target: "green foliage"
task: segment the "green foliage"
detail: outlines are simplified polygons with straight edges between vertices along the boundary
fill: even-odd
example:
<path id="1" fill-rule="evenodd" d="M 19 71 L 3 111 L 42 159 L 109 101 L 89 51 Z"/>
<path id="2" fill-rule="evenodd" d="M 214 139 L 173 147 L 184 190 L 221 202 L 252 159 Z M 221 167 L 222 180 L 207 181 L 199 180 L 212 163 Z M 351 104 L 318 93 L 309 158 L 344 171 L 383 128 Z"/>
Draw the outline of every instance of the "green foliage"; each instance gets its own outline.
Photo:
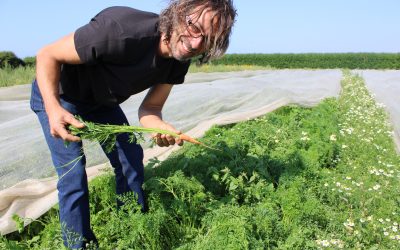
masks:
<path id="1" fill-rule="evenodd" d="M 337 68 L 356 69 L 400 69 L 400 53 L 306 53 L 302 54 L 228 54 L 221 58 L 212 62 L 213 65 L 253 65 L 277 68 L 280 69 L 299 69 L 307 68 L 316 69 L 333 69 Z"/>
<path id="2" fill-rule="evenodd" d="M 216 151 L 194 145 L 187 145 L 164 161 L 153 160 L 146 168 L 144 189 L 148 195 L 149 211 L 142 214 L 133 193 L 118 198 L 115 194 L 115 180 L 111 171 L 90 183 L 90 204 L 93 229 L 99 240 L 100 249 L 340 249 L 399 249 L 400 195 L 399 191 L 400 158 L 396 153 L 384 110 L 376 104 L 366 89 L 361 78 L 344 72 L 342 93 L 338 99 L 326 99 L 316 107 L 308 108 L 292 105 L 280 108 L 274 112 L 250 121 L 210 129 L 201 141 L 222 151 Z M 35 230 L 0 238 L 0 247 L 7 249 L 62 249 L 57 215 L 53 215 L 46 218 L 46 223 L 39 232 Z M 125 202 L 121 209 L 116 208 L 116 199 Z"/>
<path id="3" fill-rule="evenodd" d="M 36 57 L 26 57 L 24 58 L 23 59 L 23 60 L 25 64 L 25 66 L 30 67 L 35 67 L 36 65 Z"/>
<path id="4" fill-rule="evenodd" d="M 12 218 L 16 225 L 16 227 L 19 233 L 22 233 L 24 229 L 24 223 L 25 223 L 24 219 L 17 215 L 18 214 L 13 214 Z"/>
<path id="5" fill-rule="evenodd" d="M 279 69 L 285 68 L 302 69 L 306 68 L 313 69 L 329 69 L 336 68 L 359 69 L 400 69 L 400 53 L 330 53 L 309 53 L 307 54 L 228 54 L 223 57 L 208 64 L 198 67 L 192 64 L 189 70 L 191 73 L 200 72 L 224 72 L 229 71 L 252 70 Z M 36 57 L 27 57 L 22 60 L 16 57 L 14 53 L 10 52 L 0 52 L 0 87 L 9 86 L 20 84 L 29 84 L 35 76 L 35 71 Z M 23 65 L 26 67 L 18 67 Z"/>
<path id="6" fill-rule="evenodd" d="M 0 87 L 6 87 L 16 85 L 27 84 L 31 83 L 35 76 L 35 68 L 33 67 L 20 67 L 14 68 L 7 64 L 4 68 L 0 68 Z"/>
<path id="7" fill-rule="evenodd" d="M 13 52 L 9 51 L 0 51 L 0 68 L 3 68 L 7 66 L 7 65 L 13 68 L 15 68 L 21 66 L 25 66 L 25 62 L 16 56 Z"/>

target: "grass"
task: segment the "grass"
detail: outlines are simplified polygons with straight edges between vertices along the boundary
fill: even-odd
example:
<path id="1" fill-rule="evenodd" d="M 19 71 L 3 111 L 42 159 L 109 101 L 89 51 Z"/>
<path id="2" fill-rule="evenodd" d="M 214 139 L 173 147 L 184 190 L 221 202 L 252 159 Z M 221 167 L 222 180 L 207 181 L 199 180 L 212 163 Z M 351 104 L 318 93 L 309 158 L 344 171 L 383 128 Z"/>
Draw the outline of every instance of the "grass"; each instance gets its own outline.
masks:
<path id="1" fill-rule="evenodd" d="M 19 67 L 14 69 L 10 67 L 6 67 L 0 70 L 0 87 L 6 87 L 15 85 L 28 84 L 34 79 L 35 75 L 35 67 Z M 254 70 L 262 70 L 271 69 L 271 67 L 258 66 L 248 65 L 204 65 L 199 67 L 195 65 L 191 65 L 189 69 L 189 73 L 207 72 L 205 73 L 216 72 L 228 72 L 233 71 Z"/>
<path id="2" fill-rule="evenodd" d="M 212 127 L 201 141 L 223 151 L 219 152 L 188 144 L 163 162 L 154 159 L 146 166 L 145 189 L 149 196 L 149 212 L 143 215 L 131 196 L 127 195 L 125 206 L 120 210 L 115 209 L 114 177 L 111 171 L 90 182 L 90 204 L 92 224 L 101 249 L 339 249 L 398 249 L 400 245 L 400 192 L 399 188 L 400 158 L 396 153 L 392 137 L 392 129 L 387 122 L 387 116 L 381 105 L 376 103 L 365 87 L 362 78 L 345 71 L 342 83 L 342 93 L 338 99 L 326 99 L 316 107 L 308 108 L 291 105 L 256 119 L 222 127 Z M 21 233 L 14 233 L 0 239 L 0 249 L 62 249 L 61 237 L 56 207 L 38 222 L 34 222 Z"/>
<path id="3" fill-rule="evenodd" d="M 33 67 L 19 67 L 15 68 L 15 69 L 9 66 L 4 67 L 6 68 L 0 68 L 0 87 L 5 87 L 17 85 L 27 84 L 31 83 L 35 76 L 35 68 Z"/>
<path id="4" fill-rule="evenodd" d="M 269 70 L 274 68 L 266 66 L 248 65 L 216 65 L 206 64 L 201 66 L 197 66 L 192 64 L 189 69 L 189 73 L 196 73 L 203 72 L 207 73 L 218 72 L 228 72 L 235 71 L 254 70 Z"/>

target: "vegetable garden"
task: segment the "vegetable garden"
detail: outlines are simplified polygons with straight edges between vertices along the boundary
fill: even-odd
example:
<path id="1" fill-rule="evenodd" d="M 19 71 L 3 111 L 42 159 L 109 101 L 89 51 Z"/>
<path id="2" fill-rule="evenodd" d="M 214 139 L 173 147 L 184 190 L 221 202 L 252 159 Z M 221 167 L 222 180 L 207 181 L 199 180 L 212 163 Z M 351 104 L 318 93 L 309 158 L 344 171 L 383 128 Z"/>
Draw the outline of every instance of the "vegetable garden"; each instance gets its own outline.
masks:
<path id="1" fill-rule="evenodd" d="M 93 229 L 99 241 L 100 249 L 334 249 L 398 249 L 400 245 L 400 188 L 400 157 L 396 152 L 392 137 L 392 130 L 386 113 L 382 106 L 376 103 L 367 90 L 361 77 L 345 71 L 342 80 L 342 92 L 338 98 L 328 98 L 312 109 L 294 105 L 283 107 L 262 117 L 232 125 L 211 128 L 200 142 L 222 151 L 188 144 L 164 161 L 152 159 L 146 167 L 145 189 L 149 196 L 149 212 L 143 214 L 131 194 L 118 198 L 126 201 L 122 209 L 116 210 L 114 177 L 110 171 L 90 182 L 90 206 Z M 56 207 L 40 219 L 23 228 L 24 218 L 14 217 L 20 232 L 0 237 L 0 249 L 63 249 Z M 71 233 L 71 244 L 75 236 Z"/>

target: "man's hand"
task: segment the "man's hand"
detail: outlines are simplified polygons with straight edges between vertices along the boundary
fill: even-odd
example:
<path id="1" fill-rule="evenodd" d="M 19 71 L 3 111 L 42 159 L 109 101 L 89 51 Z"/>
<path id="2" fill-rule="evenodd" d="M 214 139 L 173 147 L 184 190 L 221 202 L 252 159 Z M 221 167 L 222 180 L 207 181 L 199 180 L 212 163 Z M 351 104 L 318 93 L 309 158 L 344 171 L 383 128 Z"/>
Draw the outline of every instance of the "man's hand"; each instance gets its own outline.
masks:
<path id="1" fill-rule="evenodd" d="M 167 99 L 173 85 L 169 84 L 157 84 L 150 89 L 139 108 L 139 120 L 143 127 L 152 128 L 156 128 L 173 132 L 177 134 L 181 134 L 181 132 L 176 129 L 171 125 L 163 121 L 161 111 L 165 102 Z M 156 133 L 152 135 L 157 145 L 163 147 L 167 147 L 174 144 L 183 145 L 183 141 L 179 138 L 176 138 L 170 135 Z"/>
<path id="2" fill-rule="evenodd" d="M 157 145 L 161 147 L 168 147 L 168 146 L 177 144 L 180 146 L 184 145 L 183 144 L 183 142 L 181 139 L 174 137 L 170 135 L 163 134 L 157 133 L 152 134 L 152 136 L 154 139 Z M 173 126 L 167 123 L 163 122 L 157 127 L 157 128 L 170 131 L 175 133 L 177 134 L 181 134 L 181 131 L 176 130 Z"/>
<path id="3" fill-rule="evenodd" d="M 61 138 L 66 141 L 75 142 L 82 140 L 77 136 L 72 135 L 67 129 L 68 126 L 71 125 L 78 128 L 83 128 L 85 125 L 77 120 L 73 115 L 66 110 L 60 106 L 51 110 L 48 114 L 51 135 L 56 138 Z"/>
<path id="4" fill-rule="evenodd" d="M 64 63 L 73 64 L 78 64 L 82 63 L 75 48 L 74 39 L 74 33 L 72 33 L 55 42 L 44 47 L 40 50 L 36 56 L 36 75 L 38 86 L 42 95 L 49 121 L 50 132 L 53 137 L 60 138 L 67 141 L 80 141 L 79 137 L 71 135 L 67 130 L 67 126 L 70 125 L 80 128 L 84 127 L 84 125 L 74 118 L 75 117 L 61 106 L 59 100 L 59 86 L 61 65 Z"/>

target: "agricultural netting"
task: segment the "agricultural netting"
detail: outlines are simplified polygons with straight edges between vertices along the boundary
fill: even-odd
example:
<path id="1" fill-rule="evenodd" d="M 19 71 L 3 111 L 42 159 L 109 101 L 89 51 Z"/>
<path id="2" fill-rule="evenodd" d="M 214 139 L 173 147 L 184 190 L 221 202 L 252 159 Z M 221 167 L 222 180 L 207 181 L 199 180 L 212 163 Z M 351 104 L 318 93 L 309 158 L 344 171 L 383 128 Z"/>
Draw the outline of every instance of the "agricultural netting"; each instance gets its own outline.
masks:
<path id="1" fill-rule="evenodd" d="M 292 104 L 299 104 L 303 106 L 314 106 L 327 97 L 337 97 L 340 92 L 340 83 L 343 73 L 339 70 L 269 70 L 265 71 L 250 71 L 226 73 L 198 73 L 189 75 L 184 85 L 175 86 L 164 108 L 164 119 L 193 137 L 200 137 L 214 124 L 229 124 L 258 117 L 285 105 Z M 30 85 L 0 89 L 0 189 L 0 232 L 5 234 L 15 230 L 15 224 L 11 217 L 15 213 L 24 218 L 36 219 L 54 205 L 57 201 L 55 172 L 53 168 L 47 146 L 44 140 L 41 129 L 36 117 L 29 109 Z M 400 73 L 396 71 L 358 71 L 366 80 L 367 86 L 376 93 L 376 98 L 386 105 L 398 135 L 399 127 L 399 107 L 396 98 L 399 94 Z M 98 175 L 103 167 L 107 165 L 105 156 L 97 144 L 85 142 L 85 150 L 89 167 L 87 171 L 89 178 Z M 137 118 L 137 110 L 145 92 L 132 97 L 122 105 L 131 124 L 138 125 Z M 164 159 L 174 150 L 179 147 L 161 148 L 157 147 L 149 148 L 145 145 L 145 162 L 157 162 Z M 391 91 L 378 91 L 383 85 Z"/>

